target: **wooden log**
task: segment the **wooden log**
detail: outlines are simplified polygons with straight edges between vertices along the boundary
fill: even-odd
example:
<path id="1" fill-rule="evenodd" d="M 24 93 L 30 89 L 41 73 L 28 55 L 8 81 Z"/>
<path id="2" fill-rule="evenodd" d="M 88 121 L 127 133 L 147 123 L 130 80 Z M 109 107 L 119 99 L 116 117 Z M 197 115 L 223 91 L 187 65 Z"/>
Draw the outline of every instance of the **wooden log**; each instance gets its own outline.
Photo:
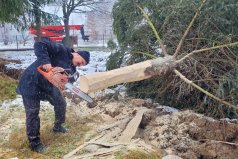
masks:
<path id="1" fill-rule="evenodd" d="M 135 64 L 128 66 L 109 71 L 105 72 L 100 72 L 83 76 L 80 77 L 79 85 L 80 89 L 86 93 L 88 93 L 103 89 L 117 84 L 123 83 L 127 83 L 137 81 L 139 81 L 150 78 L 155 75 L 158 75 L 165 71 L 169 70 L 174 63 L 174 60 L 172 56 L 164 56 L 166 57 L 161 57 L 154 60 L 149 60 Z"/>

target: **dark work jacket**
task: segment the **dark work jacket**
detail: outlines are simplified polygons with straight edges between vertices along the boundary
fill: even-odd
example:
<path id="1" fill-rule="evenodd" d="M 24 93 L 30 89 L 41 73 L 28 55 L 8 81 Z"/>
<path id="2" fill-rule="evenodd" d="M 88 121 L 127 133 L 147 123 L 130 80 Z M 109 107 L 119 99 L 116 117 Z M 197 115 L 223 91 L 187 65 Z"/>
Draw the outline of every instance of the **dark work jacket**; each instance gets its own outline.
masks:
<path id="1" fill-rule="evenodd" d="M 69 70 L 67 71 L 70 75 L 76 72 L 76 68 L 72 64 L 72 55 L 73 49 L 69 48 L 66 47 L 61 44 L 52 42 L 36 42 L 34 45 L 34 50 L 36 57 L 37 55 L 37 60 L 30 65 L 23 73 L 20 79 L 17 89 L 17 93 L 21 94 L 23 96 L 34 97 L 38 97 L 40 94 L 50 92 L 54 86 L 50 83 L 49 83 L 45 77 L 40 74 L 37 70 L 38 65 L 51 64 L 53 68 L 54 67 L 58 66 Z M 72 78 L 71 81 L 72 83 Z"/>

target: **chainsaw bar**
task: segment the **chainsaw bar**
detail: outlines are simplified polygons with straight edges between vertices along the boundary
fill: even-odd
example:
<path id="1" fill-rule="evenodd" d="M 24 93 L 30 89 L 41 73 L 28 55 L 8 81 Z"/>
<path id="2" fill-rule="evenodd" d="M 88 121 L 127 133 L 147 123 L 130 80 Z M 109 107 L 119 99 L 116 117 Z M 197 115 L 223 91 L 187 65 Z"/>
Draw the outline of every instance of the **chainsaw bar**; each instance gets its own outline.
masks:
<path id="1" fill-rule="evenodd" d="M 93 99 L 88 95 L 82 91 L 78 88 L 74 86 L 74 85 L 70 83 L 66 83 L 65 86 L 66 88 L 70 90 L 70 91 L 74 93 L 83 99 L 90 103 L 93 103 Z"/>

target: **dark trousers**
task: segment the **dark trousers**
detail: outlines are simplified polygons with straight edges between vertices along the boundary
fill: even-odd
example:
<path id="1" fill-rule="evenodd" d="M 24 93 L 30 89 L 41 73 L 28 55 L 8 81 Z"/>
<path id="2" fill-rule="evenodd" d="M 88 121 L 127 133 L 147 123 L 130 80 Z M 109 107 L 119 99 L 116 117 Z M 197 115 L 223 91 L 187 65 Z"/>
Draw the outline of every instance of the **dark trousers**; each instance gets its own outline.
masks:
<path id="1" fill-rule="evenodd" d="M 61 125 L 61 124 L 65 122 L 66 104 L 65 100 L 61 93 L 58 89 L 54 87 L 52 91 L 45 93 L 43 91 L 39 93 L 39 96 L 35 97 L 30 97 L 22 96 L 23 98 L 23 103 L 25 108 L 26 116 L 26 131 L 31 147 L 34 147 L 40 144 L 40 117 L 39 119 L 40 102 L 42 100 L 46 100 L 50 102 L 50 104 L 54 106 L 55 116 L 55 123 L 54 123 L 56 127 Z"/>

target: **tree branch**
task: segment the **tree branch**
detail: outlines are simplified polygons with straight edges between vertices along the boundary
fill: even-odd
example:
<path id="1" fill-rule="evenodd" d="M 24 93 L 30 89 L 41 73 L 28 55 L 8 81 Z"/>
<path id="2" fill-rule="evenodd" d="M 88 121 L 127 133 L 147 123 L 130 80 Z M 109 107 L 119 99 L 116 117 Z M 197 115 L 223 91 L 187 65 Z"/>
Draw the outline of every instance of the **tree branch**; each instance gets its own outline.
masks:
<path id="1" fill-rule="evenodd" d="M 204 5 L 206 1 L 207 0 L 203 0 L 201 5 L 197 11 L 189 25 L 186 30 L 177 47 L 175 52 L 173 56 L 174 56 L 174 59 L 176 59 L 176 56 L 177 58 L 179 52 L 181 48 L 183 43 L 184 43 L 185 38 L 187 35 L 190 29 L 198 16 L 200 11 Z"/>
<path id="2" fill-rule="evenodd" d="M 168 55 L 165 47 L 158 33 L 153 24 L 144 10 L 138 5 L 137 6 L 141 11 L 142 12 L 144 17 L 145 17 L 149 25 L 153 31 L 161 48 L 162 49 L 162 53 L 165 55 Z"/>
<path id="3" fill-rule="evenodd" d="M 181 62 L 187 58 L 193 55 L 193 54 L 202 52 L 209 51 L 222 48 L 227 47 L 235 46 L 238 45 L 238 42 L 233 42 L 235 43 L 231 43 L 217 46 L 209 48 L 202 49 L 198 50 L 195 50 L 191 52 L 185 56 L 180 59 L 176 61 L 176 63 L 180 63 Z"/>
<path id="4" fill-rule="evenodd" d="M 236 106 L 219 98 L 207 91 L 202 88 L 194 83 L 192 83 L 194 82 L 188 79 L 177 70 L 175 69 L 174 71 L 176 75 L 177 75 L 185 82 L 190 85 L 191 85 L 207 95 L 212 98 L 224 104 L 225 105 L 226 105 L 235 109 L 238 110 L 238 106 Z"/>

